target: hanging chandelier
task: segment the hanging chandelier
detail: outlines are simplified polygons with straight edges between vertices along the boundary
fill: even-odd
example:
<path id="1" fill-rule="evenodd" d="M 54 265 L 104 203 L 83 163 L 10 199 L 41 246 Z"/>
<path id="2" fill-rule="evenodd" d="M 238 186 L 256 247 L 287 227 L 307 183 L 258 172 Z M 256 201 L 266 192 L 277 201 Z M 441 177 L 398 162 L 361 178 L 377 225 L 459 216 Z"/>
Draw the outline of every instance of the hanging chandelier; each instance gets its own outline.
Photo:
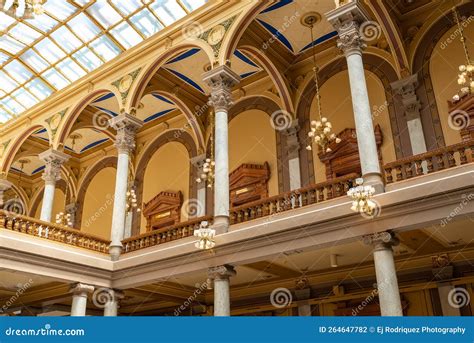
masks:
<path id="1" fill-rule="evenodd" d="M 453 7 L 453 13 L 454 19 L 457 25 L 460 36 L 460 40 L 462 44 L 466 60 L 466 64 L 459 65 L 458 83 L 461 87 L 460 92 L 453 97 L 453 101 L 456 102 L 466 95 L 470 94 L 474 94 L 474 61 L 470 59 L 470 56 L 467 48 L 466 39 L 464 35 L 464 31 L 462 25 L 460 21 L 459 16 L 455 7 Z"/>
<path id="2" fill-rule="evenodd" d="M 45 0 L 0 0 L 0 10 L 9 16 L 16 19 L 34 19 L 36 15 L 40 15 L 44 13 L 43 4 L 47 1 Z"/>
<path id="3" fill-rule="evenodd" d="M 202 250 L 207 250 L 212 249 L 215 245 L 215 238 L 216 232 L 214 229 L 210 228 L 209 229 L 209 225 L 207 221 L 202 221 L 199 229 L 194 231 L 194 236 L 199 238 L 197 242 L 195 243 L 195 247 Z"/>
<path id="4" fill-rule="evenodd" d="M 196 180 L 197 184 L 198 183 L 206 182 L 208 188 L 212 188 L 214 183 L 215 173 L 214 145 L 214 116 L 212 110 L 210 113 L 210 124 L 211 128 L 210 139 L 210 157 L 205 159 L 204 164 L 203 162 L 202 172 Z"/>
<path id="5" fill-rule="evenodd" d="M 364 180 L 362 178 L 358 178 L 354 181 L 356 182 L 356 187 L 350 188 L 347 195 L 353 200 L 351 210 L 362 214 L 366 214 L 370 216 L 373 216 L 378 205 L 371 199 L 375 191 L 374 187 L 370 186 L 364 186 L 363 184 Z"/>
<path id="6" fill-rule="evenodd" d="M 312 150 L 312 143 L 317 143 L 321 150 L 327 153 L 332 151 L 328 144 L 333 142 L 340 143 L 341 139 L 337 137 L 335 133 L 332 133 L 332 124 L 327 118 L 322 116 L 321 96 L 320 92 L 318 76 L 318 69 L 316 63 L 316 56 L 313 31 L 314 25 L 321 19 L 317 13 L 310 13 L 302 18 L 302 24 L 310 28 L 312 48 L 313 56 L 312 55 L 313 63 L 313 76 L 315 84 L 318 116 L 319 120 L 314 120 L 310 122 L 311 129 L 308 133 L 308 136 L 311 142 L 306 148 L 308 150 Z"/>
<path id="7" fill-rule="evenodd" d="M 126 211 L 129 212 L 136 210 L 137 212 L 141 212 L 141 210 L 138 204 L 135 186 L 134 183 L 133 165 L 131 160 L 129 160 L 128 187 L 126 195 Z"/>

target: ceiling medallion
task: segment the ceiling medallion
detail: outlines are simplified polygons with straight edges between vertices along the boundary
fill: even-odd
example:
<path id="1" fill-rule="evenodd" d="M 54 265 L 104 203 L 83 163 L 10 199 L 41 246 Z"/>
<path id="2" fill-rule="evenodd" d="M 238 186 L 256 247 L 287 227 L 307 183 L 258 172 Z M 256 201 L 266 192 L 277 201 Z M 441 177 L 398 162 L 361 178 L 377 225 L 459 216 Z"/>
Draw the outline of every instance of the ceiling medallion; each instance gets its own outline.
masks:
<path id="1" fill-rule="evenodd" d="M 6 0 L 0 0 L 0 10 L 9 16 L 16 19 L 34 19 L 36 15 L 40 15 L 44 13 L 43 5 L 47 0 L 26 0 L 22 1 L 18 0 L 14 0 L 9 2 Z"/>

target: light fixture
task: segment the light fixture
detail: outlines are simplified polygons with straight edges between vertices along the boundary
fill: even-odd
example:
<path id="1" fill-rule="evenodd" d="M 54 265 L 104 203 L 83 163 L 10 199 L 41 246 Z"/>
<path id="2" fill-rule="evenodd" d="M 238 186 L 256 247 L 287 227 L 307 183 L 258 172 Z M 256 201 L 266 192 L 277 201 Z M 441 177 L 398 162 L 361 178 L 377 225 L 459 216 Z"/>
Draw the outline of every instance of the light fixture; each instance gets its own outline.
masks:
<path id="1" fill-rule="evenodd" d="M 56 224 L 65 226 L 69 227 L 73 227 L 72 219 L 72 215 L 67 211 L 67 206 L 69 191 L 68 179 L 68 175 L 66 175 L 66 180 L 65 178 L 66 184 L 65 198 L 64 205 L 64 210 L 56 214 L 55 221 Z"/>
<path id="2" fill-rule="evenodd" d="M 208 188 L 212 188 L 214 183 L 215 173 L 214 147 L 214 116 L 212 110 L 209 115 L 210 124 L 211 128 L 210 137 L 210 157 L 206 158 L 202 168 L 202 172 L 196 180 L 197 184 L 198 183 L 206 182 Z"/>
<path id="3" fill-rule="evenodd" d="M 0 10 L 9 16 L 18 19 L 34 19 L 36 15 L 40 15 L 44 13 L 43 5 L 47 0 L 26 0 L 22 1 L 18 0 L 13 0 L 7 8 L 8 1 L 4 0 L 0 0 Z"/>
<path id="4" fill-rule="evenodd" d="M 469 94 L 474 94 L 474 61 L 470 59 L 470 56 L 467 48 L 466 39 L 464 35 L 463 27 L 460 21 L 459 16 L 455 7 L 452 9 L 455 22 L 456 22 L 460 36 L 460 40 L 462 44 L 466 60 L 466 64 L 459 65 L 459 72 L 457 81 L 461 88 L 459 93 L 453 96 L 453 101 L 456 102 L 460 100 L 463 97 Z"/>
<path id="5" fill-rule="evenodd" d="M 128 187 L 126 195 L 126 211 L 129 212 L 136 210 L 137 212 L 141 212 L 141 210 L 138 204 L 135 186 L 134 182 L 133 165 L 130 159 L 129 161 L 129 174 Z"/>
<path id="6" fill-rule="evenodd" d="M 316 64 L 316 56 L 313 30 L 314 26 L 320 19 L 320 15 L 313 12 L 304 16 L 301 21 L 304 26 L 310 28 L 311 36 L 314 81 L 315 83 L 318 117 L 320 119 L 311 121 L 311 130 L 307 133 L 311 142 L 306 148 L 308 150 L 312 150 L 312 143 L 317 143 L 320 148 L 327 153 L 332 151 L 329 145 L 332 142 L 340 143 L 341 139 L 336 136 L 336 134 L 332 133 L 332 124 L 327 118 L 322 116 L 321 96 L 319 87 L 318 74 L 318 68 Z"/>
<path id="7" fill-rule="evenodd" d="M 347 195 L 353 200 L 351 210 L 362 214 L 366 214 L 370 216 L 374 216 L 377 205 L 371 198 L 375 192 L 374 187 L 370 186 L 364 186 L 363 183 L 364 182 L 362 178 L 358 178 L 354 181 L 356 182 L 356 187 L 350 188 Z"/>
<path id="8" fill-rule="evenodd" d="M 209 223 L 206 221 L 202 221 L 199 229 L 194 231 L 194 236 L 199 238 L 199 240 L 195 243 L 195 247 L 202 250 L 207 250 L 212 249 L 215 245 L 215 237 L 216 233 L 215 230 L 209 227 Z"/>
<path id="9" fill-rule="evenodd" d="M 338 255 L 336 254 L 330 254 L 330 264 L 332 268 L 335 268 L 339 266 L 338 263 Z"/>
<path id="10" fill-rule="evenodd" d="M 74 150 L 74 149 L 76 142 L 77 141 L 83 138 L 81 134 L 77 133 L 74 133 L 70 135 L 70 139 L 72 140 L 71 145 L 71 150 L 75 151 Z"/>

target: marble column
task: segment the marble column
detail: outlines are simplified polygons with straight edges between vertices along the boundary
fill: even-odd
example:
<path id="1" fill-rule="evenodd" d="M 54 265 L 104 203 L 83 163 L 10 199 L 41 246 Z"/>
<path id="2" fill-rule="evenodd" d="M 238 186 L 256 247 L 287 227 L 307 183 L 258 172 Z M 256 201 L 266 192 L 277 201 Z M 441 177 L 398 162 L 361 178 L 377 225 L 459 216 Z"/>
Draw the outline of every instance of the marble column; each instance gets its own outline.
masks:
<path id="1" fill-rule="evenodd" d="M 5 179 L 0 179 L 0 209 L 3 209 L 4 203 L 4 193 L 12 187 L 12 183 L 9 181 Z"/>
<path id="2" fill-rule="evenodd" d="M 110 289 L 108 292 L 108 295 L 106 301 L 104 305 L 104 316 L 117 316 L 118 312 L 119 304 L 120 300 L 124 298 L 124 293 L 122 292 L 123 291 Z"/>
<path id="3" fill-rule="evenodd" d="M 207 182 L 203 181 L 197 184 L 197 194 L 196 199 L 199 205 L 196 212 L 196 217 L 205 216 L 206 208 L 206 192 Z M 195 178 L 199 177 L 203 172 L 203 165 L 206 159 L 206 154 L 202 154 L 195 157 L 191 158 L 191 163 L 194 167 L 197 172 L 196 173 Z M 195 182 L 195 180 L 192 181 Z"/>
<path id="4" fill-rule="evenodd" d="M 127 114 L 122 114 L 114 118 L 110 119 L 109 123 L 117 132 L 115 140 L 115 145 L 118 151 L 118 156 L 117 169 L 114 199 L 113 213 L 111 233 L 111 243 L 109 249 L 109 253 L 113 261 L 118 260 L 122 250 L 122 244 L 121 242 L 124 238 L 125 232 L 126 210 L 126 202 L 128 183 L 129 162 L 130 154 L 134 151 L 136 143 L 135 140 L 136 132 L 142 127 L 143 122 L 134 116 Z"/>
<path id="5" fill-rule="evenodd" d="M 301 184 L 301 178 L 300 165 L 299 154 L 300 146 L 298 138 L 298 134 L 299 128 L 298 120 L 297 119 L 292 122 L 290 127 L 284 131 L 286 138 L 286 150 L 288 161 L 288 165 L 290 186 L 290 190 L 296 190 L 302 187 Z"/>
<path id="6" fill-rule="evenodd" d="M 56 182 L 61 179 L 61 173 L 60 169 L 63 163 L 64 163 L 69 159 L 68 155 L 62 152 L 50 148 L 50 149 L 40 154 L 39 153 L 39 158 L 45 162 L 45 168 L 42 177 L 45 182 L 41 212 L 40 216 L 40 220 L 48 222 L 51 222 L 54 200 Z"/>
<path id="7" fill-rule="evenodd" d="M 229 164 L 228 141 L 228 111 L 232 104 L 232 96 L 231 91 L 234 86 L 240 82 L 240 76 L 230 69 L 230 67 L 223 65 L 213 69 L 203 75 L 203 80 L 211 87 L 210 99 L 209 104 L 215 109 L 215 171 L 214 204 L 214 228 L 218 233 L 227 232 L 229 225 Z"/>
<path id="8" fill-rule="evenodd" d="M 208 270 L 208 278 L 213 280 L 214 286 L 214 316 L 230 316 L 230 277 L 237 275 L 233 267 L 229 265 L 221 265 L 223 266 L 213 267 Z"/>
<path id="9" fill-rule="evenodd" d="M 354 0 L 326 14 L 328 21 L 334 26 L 338 33 L 339 37 L 337 46 L 344 53 L 347 62 L 353 108 L 362 173 L 365 185 L 372 185 L 376 190 L 376 192 L 383 192 L 384 188 L 376 142 L 373 122 L 371 108 L 369 100 L 362 55 L 363 50 L 366 46 L 363 39 L 360 28 L 361 24 L 369 19 L 360 0 Z"/>
<path id="10" fill-rule="evenodd" d="M 417 96 L 416 91 L 418 84 L 418 74 L 414 74 L 404 79 L 391 83 L 392 88 L 396 91 L 401 98 L 402 105 L 405 112 L 405 117 L 407 124 L 413 155 L 420 154 L 426 152 L 427 150 L 420 114 L 421 107 L 421 103 Z"/>
<path id="11" fill-rule="evenodd" d="M 80 283 L 77 283 L 71 286 L 70 292 L 73 294 L 72 301 L 71 312 L 71 316 L 86 316 L 87 302 L 88 294 L 92 293 L 94 290 L 93 286 Z"/>
<path id="12" fill-rule="evenodd" d="M 392 232 L 382 232 L 364 236 L 363 240 L 367 244 L 373 246 L 374 261 L 381 314 L 383 316 L 403 316 L 400 295 L 397 278 L 392 247 L 392 246 L 397 245 L 398 241 Z"/>

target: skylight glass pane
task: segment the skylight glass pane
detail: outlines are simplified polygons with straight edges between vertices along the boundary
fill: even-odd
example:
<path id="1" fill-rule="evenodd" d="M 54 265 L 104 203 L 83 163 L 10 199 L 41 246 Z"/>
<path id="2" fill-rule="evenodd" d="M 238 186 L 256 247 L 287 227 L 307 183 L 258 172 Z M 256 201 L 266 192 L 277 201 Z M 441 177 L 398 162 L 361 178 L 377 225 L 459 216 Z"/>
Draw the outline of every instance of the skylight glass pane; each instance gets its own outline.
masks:
<path id="1" fill-rule="evenodd" d="M 37 15 L 34 19 L 28 20 L 28 23 L 40 30 L 46 33 L 52 30 L 58 23 L 58 21 L 57 21 L 46 14 L 42 14 L 44 15 Z"/>
<path id="2" fill-rule="evenodd" d="M 130 18 L 130 20 L 134 25 L 138 29 L 146 36 L 149 37 L 154 34 L 161 30 L 163 27 L 152 13 L 146 8 Z"/>
<path id="3" fill-rule="evenodd" d="M 39 52 L 49 63 L 53 64 L 66 55 L 53 41 L 48 38 L 45 38 L 39 42 L 35 45 L 35 50 Z"/>
<path id="4" fill-rule="evenodd" d="M 25 107 L 24 107 L 12 98 L 11 97 L 7 97 L 3 99 L 3 104 L 7 110 L 16 114 L 18 114 L 24 111 L 25 109 Z"/>
<path id="5" fill-rule="evenodd" d="M 57 66 L 57 67 L 66 77 L 72 81 L 74 81 L 85 75 L 86 73 L 78 64 L 71 59 L 70 58 L 66 58 L 66 59 L 60 62 Z"/>
<path id="6" fill-rule="evenodd" d="M 143 5 L 140 0 L 129 0 L 125 1 L 121 0 L 112 0 L 113 5 L 124 15 L 128 15 L 137 10 Z"/>
<path id="7" fill-rule="evenodd" d="M 64 50 L 65 50 L 69 53 L 77 49 L 81 46 L 83 45 L 83 44 L 80 39 L 78 39 L 66 26 L 62 26 L 50 35 Z"/>
<path id="8" fill-rule="evenodd" d="M 2 35 L 4 36 L 0 36 L 0 49 L 4 49 L 6 51 L 10 53 L 15 54 L 19 52 L 25 48 L 25 45 L 12 38 L 7 35 Z"/>
<path id="9" fill-rule="evenodd" d="M 76 8 L 74 6 L 63 0 L 48 0 L 43 6 L 44 9 L 50 14 L 62 21 L 66 19 L 71 15 L 76 12 Z"/>
<path id="10" fill-rule="evenodd" d="M 77 4 L 82 7 L 87 4 L 91 2 L 93 0 L 74 0 L 73 2 Z"/>
<path id="11" fill-rule="evenodd" d="M 117 46 L 117 45 L 110 40 L 107 36 L 103 35 L 92 42 L 90 43 L 90 47 L 100 56 L 105 60 L 108 61 L 112 59 L 118 55 L 121 51 Z"/>
<path id="12" fill-rule="evenodd" d="M 191 11 L 192 11 L 204 5 L 207 1 L 205 0 L 182 0 L 182 2 L 185 6 L 187 8 Z"/>
<path id="13" fill-rule="evenodd" d="M 33 97 L 30 93 L 23 88 L 20 88 L 11 94 L 20 104 L 27 108 L 34 106 L 38 101 L 37 99 Z"/>
<path id="14" fill-rule="evenodd" d="M 95 69 L 100 66 L 102 62 L 88 47 L 84 47 L 73 55 L 72 57 L 78 61 L 81 65 L 89 71 L 91 71 Z"/>
<path id="15" fill-rule="evenodd" d="M 41 56 L 31 49 L 29 49 L 20 57 L 26 64 L 35 70 L 35 71 L 40 72 L 44 70 L 48 67 L 49 67 L 49 63 L 42 58 Z"/>
<path id="16" fill-rule="evenodd" d="M 7 64 L 3 67 L 6 72 L 17 81 L 17 82 L 22 83 L 30 79 L 33 75 L 30 71 L 25 68 L 18 60 L 12 60 L 11 62 Z"/>
<path id="17" fill-rule="evenodd" d="M 47 80 L 47 81 L 57 89 L 61 89 L 65 87 L 69 84 L 69 81 L 62 76 L 55 68 L 51 68 L 41 75 Z"/>
<path id="18" fill-rule="evenodd" d="M 33 29 L 24 24 L 19 22 L 13 28 L 9 30 L 9 33 L 15 38 L 25 44 L 31 44 L 36 40 L 40 38 L 42 34 L 40 32 L 36 31 Z"/>
<path id="19" fill-rule="evenodd" d="M 103 27 L 107 29 L 107 28 L 123 19 L 122 16 L 105 1 L 98 1 L 91 6 L 87 10 Z"/>
<path id="20" fill-rule="evenodd" d="M 10 119 L 10 115 L 1 107 L 0 108 L 0 123 L 4 123 Z"/>
<path id="21" fill-rule="evenodd" d="M 123 22 L 109 32 L 125 47 L 129 48 L 136 45 L 142 41 L 142 37 L 126 22 Z"/>
<path id="22" fill-rule="evenodd" d="M 17 87 L 18 87 L 18 83 L 11 78 L 1 70 L 0 71 L 0 89 L 8 93 L 12 91 Z"/>
<path id="23" fill-rule="evenodd" d="M 187 14 L 175 0 L 161 0 L 153 3 L 150 7 L 165 24 L 166 25 L 170 25 L 179 19 L 185 16 Z"/>
<path id="24" fill-rule="evenodd" d="M 0 53 L 0 63 L 3 63 L 9 60 L 10 57 L 8 55 L 1 52 Z"/>
<path id="25" fill-rule="evenodd" d="M 14 23 L 15 21 L 16 20 L 2 12 L 0 12 L 0 30 L 4 30 Z"/>
<path id="26" fill-rule="evenodd" d="M 36 78 L 23 86 L 27 89 L 34 95 L 39 99 L 42 100 L 46 98 L 50 95 L 52 94 L 52 90 L 40 79 Z"/>
<path id="27" fill-rule="evenodd" d="M 82 13 L 72 19 L 68 23 L 68 25 L 78 37 L 86 43 L 95 38 L 101 32 L 99 28 L 83 13 Z"/>

